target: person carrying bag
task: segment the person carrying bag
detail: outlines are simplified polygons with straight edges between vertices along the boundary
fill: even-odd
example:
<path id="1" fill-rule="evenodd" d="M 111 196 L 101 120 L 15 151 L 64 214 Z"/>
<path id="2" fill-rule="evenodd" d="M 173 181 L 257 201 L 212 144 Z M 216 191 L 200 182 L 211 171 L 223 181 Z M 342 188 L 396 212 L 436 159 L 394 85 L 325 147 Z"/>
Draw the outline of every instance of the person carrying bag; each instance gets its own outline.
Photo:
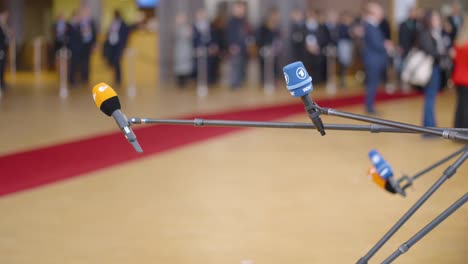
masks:
<path id="1" fill-rule="evenodd" d="M 409 53 L 404 63 L 402 74 L 402 81 L 405 83 L 413 86 L 424 87 L 428 84 L 432 75 L 434 63 L 433 57 L 427 54 L 419 48 L 413 48 Z"/>

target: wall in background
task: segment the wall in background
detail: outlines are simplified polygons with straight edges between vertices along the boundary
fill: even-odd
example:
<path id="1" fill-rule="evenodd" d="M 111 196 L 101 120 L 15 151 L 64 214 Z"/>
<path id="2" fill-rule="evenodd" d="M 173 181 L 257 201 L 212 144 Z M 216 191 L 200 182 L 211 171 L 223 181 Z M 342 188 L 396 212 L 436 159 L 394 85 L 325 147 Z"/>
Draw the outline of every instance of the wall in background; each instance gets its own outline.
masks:
<path id="1" fill-rule="evenodd" d="M 67 18 L 71 17 L 72 12 L 79 7 L 80 3 L 80 0 L 65 0 L 67 1 L 59 0 L 53 0 L 52 8 L 52 12 L 54 19 L 58 14 L 63 13 Z"/>
<path id="2" fill-rule="evenodd" d="M 332 9 L 340 12 L 344 11 L 348 11 L 356 14 L 360 13 L 364 4 L 368 0 L 356 0 L 352 1 L 336 0 L 308 0 L 309 7 L 316 8 L 323 10 L 327 10 Z M 388 16 L 391 12 L 392 5 L 391 4 L 392 0 L 378 0 L 383 6 Z"/>
<path id="3" fill-rule="evenodd" d="M 111 22 L 113 17 L 113 13 L 115 9 L 119 9 L 124 19 L 128 23 L 132 23 L 136 21 L 138 16 L 140 12 L 135 0 L 123 0 L 119 1 L 111 0 L 102 0 L 102 18 L 101 25 L 103 30 L 107 30 Z"/>
<path id="4" fill-rule="evenodd" d="M 122 0 L 118 1 L 112 0 L 98 0 L 101 1 L 100 28 L 105 31 L 106 31 L 112 21 L 114 9 L 118 9 L 121 11 L 123 18 L 127 21 L 132 22 L 136 20 L 139 14 L 139 10 L 136 4 L 136 0 Z M 56 17 L 59 13 L 63 12 L 66 17 L 70 17 L 72 12 L 79 7 L 83 0 L 69 0 L 65 1 L 61 0 L 53 0 L 53 17 Z M 95 16 L 99 16 L 98 14 L 94 14 Z M 95 3 L 91 3 L 92 6 Z"/>

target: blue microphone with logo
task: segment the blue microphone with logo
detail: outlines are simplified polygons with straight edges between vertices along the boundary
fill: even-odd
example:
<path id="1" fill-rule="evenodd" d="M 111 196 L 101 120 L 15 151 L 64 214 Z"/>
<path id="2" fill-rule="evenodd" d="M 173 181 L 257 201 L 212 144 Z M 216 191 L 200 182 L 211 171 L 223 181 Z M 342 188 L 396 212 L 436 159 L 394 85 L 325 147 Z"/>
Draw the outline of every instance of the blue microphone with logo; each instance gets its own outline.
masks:
<path id="1" fill-rule="evenodd" d="M 323 137 L 326 134 L 322 120 L 321 120 L 319 111 L 315 108 L 318 106 L 314 103 L 309 95 L 313 90 L 312 78 L 306 70 L 302 62 L 298 61 L 288 65 L 283 68 L 284 74 L 285 79 L 288 91 L 290 92 L 292 96 L 301 98 L 304 104 L 306 110 L 311 120 L 316 128 L 320 133 Z"/>
<path id="2" fill-rule="evenodd" d="M 377 150 L 371 150 L 368 155 L 371 162 L 376 169 L 379 174 L 384 180 L 388 180 L 389 178 L 393 176 L 393 171 L 390 165 L 389 164 L 382 156 Z"/>

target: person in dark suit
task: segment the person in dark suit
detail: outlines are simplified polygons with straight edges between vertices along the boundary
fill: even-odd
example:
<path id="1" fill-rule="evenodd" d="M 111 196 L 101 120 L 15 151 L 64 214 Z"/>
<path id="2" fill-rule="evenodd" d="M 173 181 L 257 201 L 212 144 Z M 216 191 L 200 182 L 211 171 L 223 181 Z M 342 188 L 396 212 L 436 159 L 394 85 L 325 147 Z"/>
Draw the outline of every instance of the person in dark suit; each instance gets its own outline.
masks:
<path id="1" fill-rule="evenodd" d="M 194 75 L 195 79 L 200 70 L 200 60 L 206 60 L 205 69 L 208 84 L 214 83 L 214 77 L 209 73 L 213 73 L 213 56 L 216 54 L 213 54 L 213 49 L 210 48 L 214 45 L 214 38 L 213 40 L 211 25 L 209 21 L 208 16 L 205 9 L 201 8 L 196 11 L 195 16 L 195 20 L 193 26 L 192 44 L 195 51 L 194 64 Z"/>
<path id="2" fill-rule="evenodd" d="M 9 38 L 8 19 L 9 15 L 8 11 L 2 11 L 0 14 L 0 90 L 5 90 L 6 88 L 4 75 L 8 50 Z"/>
<path id="3" fill-rule="evenodd" d="M 246 71 L 248 56 L 247 40 L 250 32 L 246 18 L 246 7 L 244 2 L 235 2 L 232 7 L 232 15 L 228 22 L 226 35 L 228 48 L 231 71 L 230 85 L 231 89 L 237 89 L 241 87 L 246 78 Z"/>
<path id="4" fill-rule="evenodd" d="M 121 59 L 124 51 L 126 47 L 129 33 L 129 28 L 122 18 L 119 10 L 114 10 L 114 18 L 109 29 L 106 40 L 104 44 L 107 48 L 108 63 L 114 68 L 115 76 L 115 81 L 117 85 L 121 85 Z"/>
<path id="5" fill-rule="evenodd" d="M 80 25 L 82 46 L 80 68 L 81 82 L 87 83 L 89 82 L 90 62 L 90 58 L 96 42 L 97 30 L 95 22 L 91 16 L 89 8 L 84 7 L 81 12 L 81 18 Z"/>
<path id="6" fill-rule="evenodd" d="M 346 88 L 346 76 L 348 69 L 353 63 L 353 56 L 354 44 L 352 34 L 352 25 L 353 19 L 351 15 L 346 12 L 341 14 L 340 20 L 338 26 L 337 58 L 339 66 L 340 88 Z"/>
<path id="7" fill-rule="evenodd" d="M 384 37 L 385 41 L 390 42 L 391 40 L 391 28 L 390 23 L 386 17 L 385 16 L 381 22 L 380 21 L 379 27 Z M 383 73 L 383 82 L 385 83 L 386 89 L 391 89 L 386 91 L 388 91 L 393 90 L 392 85 L 389 81 L 389 75 L 388 68 L 389 70 L 392 66 L 393 62 L 393 57 L 390 56 L 387 62 L 387 67 L 386 69 Z"/>
<path id="8" fill-rule="evenodd" d="M 305 56 L 305 40 L 307 33 L 306 27 L 305 26 L 304 13 L 300 8 L 295 8 L 291 13 L 291 30 L 289 42 L 290 42 L 291 54 L 291 62 L 300 61 L 304 60 Z"/>
<path id="9" fill-rule="evenodd" d="M 280 49 L 281 35 L 279 27 L 279 12 L 277 8 L 273 8 L 269 10 L 269 11 L 265 19 L 257 31 L 256 37 L 257 45 L 259 49 L 259 67 L 260 73 L 261 83 L 265 83 L 265 65 L 267 57 L 271 57 L 273 61 L 272 69 L 266 69 L 273 71 L 273 75 L 274 79 L 276 79 L 280 70 L 279 63 L 279 56 Z"/>
<path id="10" fill-rule="evenodd" d="M 73 86 L 77 84 L 76 76 L 80 66 L 82 51 L 82 41 L 80 23 L 80 16 L 79 12 L 75 10 L 72 14 L 71 18 L 69 22 L 69 29 L 67 33 L 68 44 L 71 56 L 69 63 L 69 83 Z"/>
<path id="11" fill-rule="evenodd" d="M 63 14 L 59 14 L 55 22 L 52 27 L 52 30 L 54 38 L 54 51 L 55 53 L 61 49 L 62 48 L 67 48 L 68 42 L 68 33 L 70 25 L 67 22 Z"/>
<path id="12" fill-rule="evenodd" d="M 441 85 L 441 76 L 440 63 L 443 56 L 447 55 L 447 50 L 442 35 L 442 23 L 440 15 L 438 12 L 431 10 L 426 13 L 423 22 L 423 28 L 418 39 L 418 47 L 428 55 L 432 57 L 434 61 L 433 70 L 429 83 L 426 86 L 424 90 L 425 97 L 423 125 L 427 127 L 436 127 L 436 122 L 434 110 L 435 106 L 436 97 Z"/>
<path id="13" fill-rule="evenodd" d="M 306 27 L 306 33 L 305 44 L 306 50 L 305 61 L 305 65 L 308 71 L 314 75 L 313 82 L 315 84 L 321 84 L 326 81 L 326 57 L 324 53 L 324 50 L 328 43 L 328 37 L 327 30 L 325 25 L 320 23 L 319 18 L 319 12 L 315 10 L 310 10 L 307 12 Z"/>
<path id="14" fill-rule="evenodd" d="M 403 65 L 403 63 L 406 59 L 409 53 L 415 45 L 419 32 L 421 28 L 420 21 L 420 13 L 418 8 L 413 7 L 409 10 L 407 19 L 400 24 L 398 32 L 398 52 L 399 60 L 397 65 L 398 77 L 402 89 L 406 91 L 410 89 L 409 85 L 405 83 L 401 80 L 401 76 Z"/>
<path id="15" fill-rule="evenodd" d="M 450 35 L 450 39 L 452 43 L 454 42 L 457 37 L 457 35 L 463 25 L 464 19 L 462 12 L 462 8 L 459 2 L 457 1 L 453 1 L 452 6 L 452 13 L 448 18 L 449 22 L 451 25 L 452 30 Z"/>
<path id="16" fill-rule="evenodd" d="M 398 45 L 402 58 L 405 59 L 408 54 L 415 44 L 418 36 L 418 31 L 420 27 L 419 22 L 419 13 L 417 7 L 413 7 L 409 10 L 408 17 L 405 21 L 401 23 L 399 27 L 398 38 Z"/>
<path id="17" fill-rule="evenodd" d="M 336 46 L 337 36 L 337 20 L 336 22 L 337 17 L 332 18 L 333 22 L 329 20 L 334 15 L 330 16 L 328 15 L 331 14 L 336 13 L 333 11 L 326 13 L 319 9 L 316 10 L 317 17 L 319 24 L 317 35 L 319 40 L 320 46 L 320 62 L 319 79 L 319 83 L 326 82 L 328 79 L 328 58 L 327 60 L 329 46 Z"/>
<path id="18" fill-rule="evenodd" d="M 384 17 L 382 21 L 380 22 L 379 27 L 384 36 L 385 40 L 390 40 L 391 38 L 391 29 L 390 24 L 387 18 Z"/>
<path id="19" fill-rule="evenodd" d="M 339 22 L 339 14 L 333 10 L 329 10 L 327 14 L 327 19 L 326 17 L 325 25 L 327 36 L 327 43 L 328 45 L 336 47 L 337 46 L 340 35 Z"/>
<path id="20" fill-rule="evenodd" d="M 373 2 L 367 3 L 366 12 L 366 16 L 364 20 L 364 35 L 363 39 L 362 56 L 366 78 L 365 84 L 366 88 L 366 111 L 370 114 L 375 114 L 375 100 L 378 88 L 382 81 L 388 62 L 388 53 L 392 48 L 391 42 L 387 41 L 382 31 L 379 26 L 383 19 L 383 10 L 380 4 Z"/>
<path id="21" fill-rule="evenodd" d="M 226 20 L 223 15 L 219 15 L 211 22 L 211 32 L 212 42 L 209 48 L 209 54 L 211 62 L 212 67 L 210 67 L 209 71 L 209 75 L 208 82 L 211 84 L 215 84 L 219 81 L 221 73 L 221 67 L 222 57 L 226 49 L 226 40 L 225 36 L 226 24 Z"/>

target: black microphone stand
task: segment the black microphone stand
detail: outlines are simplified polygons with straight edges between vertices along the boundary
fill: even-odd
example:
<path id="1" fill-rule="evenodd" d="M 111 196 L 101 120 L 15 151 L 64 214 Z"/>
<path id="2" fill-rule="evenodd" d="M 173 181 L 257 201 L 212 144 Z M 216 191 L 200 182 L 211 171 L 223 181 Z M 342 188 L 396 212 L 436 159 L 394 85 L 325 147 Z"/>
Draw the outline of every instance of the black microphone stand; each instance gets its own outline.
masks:
<path id="1" fill-rule="evenodd" d="M 463 133 L 449 129 L 437 129 L 431 128 L 412 125 L 404 123 L 398 122 L 382 119 L 340 111 L 334 109 L 326 108 L 322 108 L 316 105 L 316 110 L 323 114 L 333 116 L 365 122 L 389 127 L 398 128 L 404 130 L 411 131 L 417 133 L 431 135 L 440 137 L 451 140 L 459 141 L 463 142 L 468 143 L 468 134 Z"/>
<path id="2" fill-rule="evenodd" d="M 463 154 L 450 166 L 446 169 L 441 177 L 437 180 L 435 184 L 430 187 L 426 192 L 397 222 L 376 244 L 372 247 L 368 253 L 357 262 L 357 264 L 367 264 L 370 259 L 377 253 L 380 248 L 386 244 L 394 234 L 398 231 L 427 200 L 449 179 L 454 176 L 457 170 L 465 161 L 468 157 L 468 149 L 466 146 L 463 150 Z"/>
<path id="3" fill-rule="evenodd" d="M 400 187 L 403 192 L 405 192 L 408 188 L 413 186 L 414 181 L 433 170 L 449 161 L 457 156 L 458 156 L 468 149 L 468 146 L 464 146 L 459 150 L 438 161 L 426 168 L 417 173 L 413 176 L 403 175 L 399 180 L 398 178 L 397 183 Z"/>
<path id="4" fill-rule="evenodd" d="M 381 264 L 390 264 L 400 256 L 405 253 L 415 244 L 421 239 L 429 233 L 440 224 L 444 221 L 466 203 L 468 202 L 468 192 L 463 197 L 458 200 L 447 209 L 443 213 L 438 216 L 430 223 L 422 229 L 419 232 L 406 242 L 402 244 L 399 248 L 386 259 Z"/>
<path id="5" fill-rule="evenodd" d="M 358 131 L 368 131 L 374 133 L 386 132 L 391 133 L 409 133 L 426 134 L 441 137 L 448 140 L 457 141 L 468 143 L 468 129 L 434 128 L 423 127 L 394 121 L 371 117 L 344 112 L 328 108 L 322 108 L 314 103 L 317 113 L 370 123 L 372 125 L 354 125 L 336 124 L 324 125 L 325 130 Z M 317 128 L 313 124 L 307 123 L 274 122 L 258 121 L 240 121 L 218 120 L 207 120 L 198 118 L 191 120 L 163 119 L 133 118 L 129 118 L 129 124 L 150 124 L 183 125 L 191 125 L 197 127 L 213 126 L 222 127 L 243 127 L 266 128 L 301 129 L 313 129 Z M 412 216 L 442 185 L 446 181 L 452 177 L 468 157 L 468 146 L 466 146 L 458 154 L 464 153 L 454 163 L 445 170 L 442 176 L 404 215 L 377 243 L 368 253 L 357 262 L 357 264 L 366 264 L 375 254 Z M 447 216 L 438 219 L 439 223 L 451 214 L 447 214 Z M 427 233 L 433 229 L 433 227 L 423 231 Z M 430 168 L 425 170 L 421 175 L 434 168 Z M 419 238 L 413 242 L 415 243 L 425 235 L 417 237 Z"/>
<path id="6" fill-rule="evenodd" d="M 417 126 L 404 123 L 371 117 L 340 111 L 328 108 L 322 108 L 316 104 L 316 110 L 323 114 L 327 115 L 340 117 L 374 124 L 397 128 L 422 134 L 432 135 L 455 141 L 468 142 L 468 134 L 467 134 L 449 129 L 436 129 Z M 468 150 L 465 145 L 463 153 L 453 164 L 446 169 L 441 177 L 397 222 L 371 249 L 365 256 L 358 260 L 357 264 L 367 264 L 368 262 L 382 246 L 386 244 L 390 239 L 412 216 L 443 184 L 447 180 L 454 176 L 457 170 L 465 161 L 468 157 Z"/>
<path id="7" fill-rule="evenodd" d="M 157 125 L 175 125 L 201 127 L 232 127 L 255 128 L 291 129 L 308 129 L 313 130 L 317 128 L 312 123 L 285 122 L 253 121 L 220 120 L 211 120 L 199 118 L 191 119 L 157 119 L 133 117 L 128 119 L 130 125 L 150 124 Z M 343 131 L 359 131 L 375 133 L 403 133 L 416 134 L 417 132 L 388 126 L 372 124 L 370 125 L 359 125 L 337 124 L 331 124 L 327 125 L 324 125 L 325 129 Z M 461 133 L 468 133 L 468 129 L 456 128 L 431 128 L 432 130 L 441 132 L 446 131 Z"/>

